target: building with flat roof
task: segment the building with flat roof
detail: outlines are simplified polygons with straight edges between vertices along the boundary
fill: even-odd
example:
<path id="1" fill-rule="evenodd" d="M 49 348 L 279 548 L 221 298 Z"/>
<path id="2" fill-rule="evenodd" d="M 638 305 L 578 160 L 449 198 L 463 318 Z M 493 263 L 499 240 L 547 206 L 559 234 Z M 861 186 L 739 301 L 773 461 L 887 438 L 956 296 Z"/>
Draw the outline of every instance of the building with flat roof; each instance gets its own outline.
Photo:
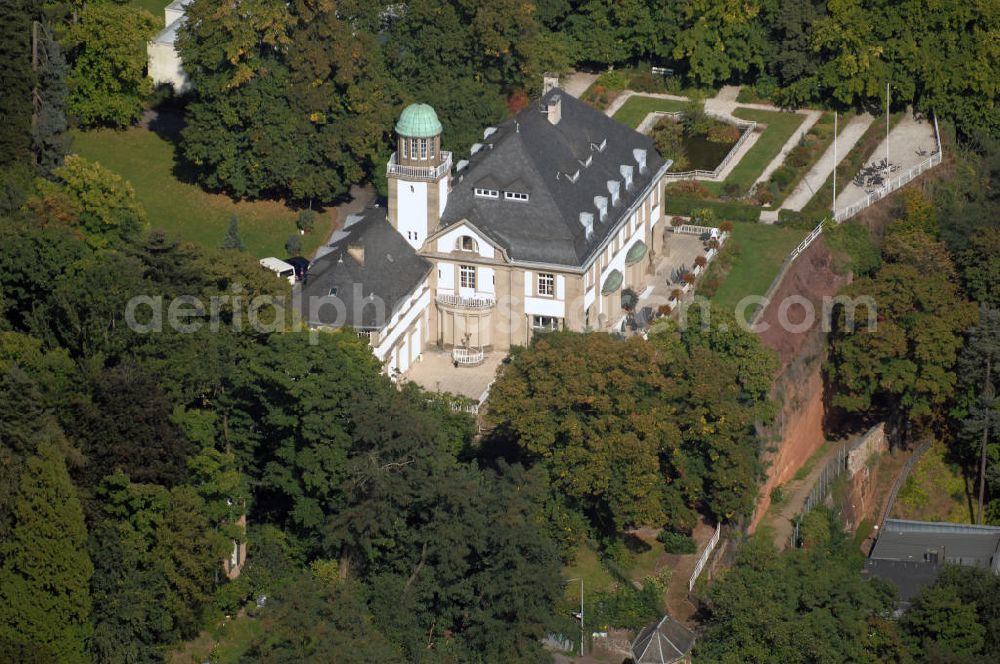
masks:
<path id="1" fill-rule="evenodd" d="M 990 570 L 994 574 L 1000 573 L 1000 527 L 887 519 L 865 564 L 863 574 L 884 579 L 896 586 L 901 603 L 905 608 L 922 588 L 933 583 L 944 564 L 966 565 Z"/>

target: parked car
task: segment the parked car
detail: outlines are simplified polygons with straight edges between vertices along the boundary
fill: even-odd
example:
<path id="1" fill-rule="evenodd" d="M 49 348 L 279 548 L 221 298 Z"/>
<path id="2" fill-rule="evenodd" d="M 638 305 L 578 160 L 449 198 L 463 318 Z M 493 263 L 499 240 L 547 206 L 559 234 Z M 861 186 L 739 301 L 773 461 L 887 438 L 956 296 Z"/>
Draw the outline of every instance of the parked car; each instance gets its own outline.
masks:
<path id="1" fill-rule="evenodd" d="M 285 259 L 285 262 L 293 266 L 295 273 L 295 281 L 302 281 L 305 277 L 310 266 L 310 261 L 304 257 L 300 256 L 296 256 Z"/>

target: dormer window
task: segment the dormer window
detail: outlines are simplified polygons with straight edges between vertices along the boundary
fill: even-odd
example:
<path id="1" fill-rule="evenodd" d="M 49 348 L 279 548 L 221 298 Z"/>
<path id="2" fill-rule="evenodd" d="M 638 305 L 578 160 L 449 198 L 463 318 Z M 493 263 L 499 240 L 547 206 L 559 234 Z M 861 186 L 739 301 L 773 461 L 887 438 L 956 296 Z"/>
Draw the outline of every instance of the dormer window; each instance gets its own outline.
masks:
<path id="1" fill-rule="evenodd" d="M 478 242 L 472 236 L 460 236 L 456 243 L 456 248 L 461 251 L 478 252 Z"/>
<path id="2" fill-rule="evenodd" d="M 505 191 L 504 196 L 505 200 L 525 201 L 529 201 L 529 194 L 519 192 Z"/>
<path id="3" fill-rule="evenodd" d="M 633 180 L 633 167 L 629 165 L 620 165 L 620 172 L 623 178 L 626 190 L 631 189 Z"/>
<path id="4" fill-rule="evenodd" d="M 611 204 L 616 206 L 619 200 L 620 184 L 617 180 L 609 180 L 607 183 L 607 187 L 611 197 Z"/>
<path id="5" fill-rule="evenodd" d="M 594 214 L 587 212 L 581 212 L 579 216 L 581 225 L 582 225 L 585 231 L 585 235 L 588 240 L 590 239 L 593 233 Z"/>
<path id="6" fill-rule="evenodd" d="M 588 168 L 592 163 L 593 159 L 593 155 L 591 154 L 592 155 L 588 155 L 586 160 L 578 160 L 578 161 L 584 168 Z"/>
<path id="7" fill-rule="evenodd" d="M 480 188 L 476 187 L 474 190 L 475 195 L 478 197 L 497 199 L 499 198 L 499 190 Z"/>
<path id="8" fill-rule="evenodd" d="M 594 196 L 594 202 L 599 214 L 599 219 L 602 223 L 606 219 L 607 215 L 608 200 L 607 197 L 601 196 Z"/>
<path id="9" fill-rule="evenodd" d="M 578 169 L 576 172 L 571 175 L 567 175 L 567 177 L 570 181 L 572 183 L 576 183 L 578 180 L 580 176 L 580 172 Z"/>

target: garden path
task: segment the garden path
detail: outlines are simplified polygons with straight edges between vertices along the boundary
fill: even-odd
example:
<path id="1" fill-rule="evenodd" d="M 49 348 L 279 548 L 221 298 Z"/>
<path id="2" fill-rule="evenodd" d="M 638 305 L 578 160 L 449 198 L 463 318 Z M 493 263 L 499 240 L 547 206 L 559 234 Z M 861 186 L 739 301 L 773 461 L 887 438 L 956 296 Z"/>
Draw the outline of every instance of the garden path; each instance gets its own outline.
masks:
<path id="1" fill-rule="evenodd" d="M 870 114 L 864 113 L 851 119 L 838 134 L 836 162 L 834 158 L 834 146 L 831 144 L 826 151 L 799 183 L 790 195 L 785 200 L 781 208 L 799 211 L 808 203 L 818 189 L 824 185 L 835 167 L 850 151 L 875 119 Z"/>
<path id="2" fill-rule="evenodd" d="M 578 71 L 577 70 L 565 77 L 561 83 L 561 87 L 565 92 L 573 97 L 578 98 L 589 88 L 598 77 L 598 74 Z"/>

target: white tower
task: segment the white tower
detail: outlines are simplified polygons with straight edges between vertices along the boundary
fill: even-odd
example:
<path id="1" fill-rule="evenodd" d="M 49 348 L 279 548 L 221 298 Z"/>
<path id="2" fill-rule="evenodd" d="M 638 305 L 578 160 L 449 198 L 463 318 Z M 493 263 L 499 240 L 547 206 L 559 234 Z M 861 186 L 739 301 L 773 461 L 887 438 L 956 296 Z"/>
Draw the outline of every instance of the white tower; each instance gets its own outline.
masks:
<path id="1" fill-rule="evenodd" d="M 389 222 L 416 249 L 420 248 L 430 233 L 439 225 L 448 198 L 451 166 L 451 152 L 442 152 L 440 142 L 442 126 L 431 106 L 424 104 L 411 104 L 402 113 L 395 129 L 398 136 L 397 150 L 390 159 L 387 170 L 389 197 Z"/>

